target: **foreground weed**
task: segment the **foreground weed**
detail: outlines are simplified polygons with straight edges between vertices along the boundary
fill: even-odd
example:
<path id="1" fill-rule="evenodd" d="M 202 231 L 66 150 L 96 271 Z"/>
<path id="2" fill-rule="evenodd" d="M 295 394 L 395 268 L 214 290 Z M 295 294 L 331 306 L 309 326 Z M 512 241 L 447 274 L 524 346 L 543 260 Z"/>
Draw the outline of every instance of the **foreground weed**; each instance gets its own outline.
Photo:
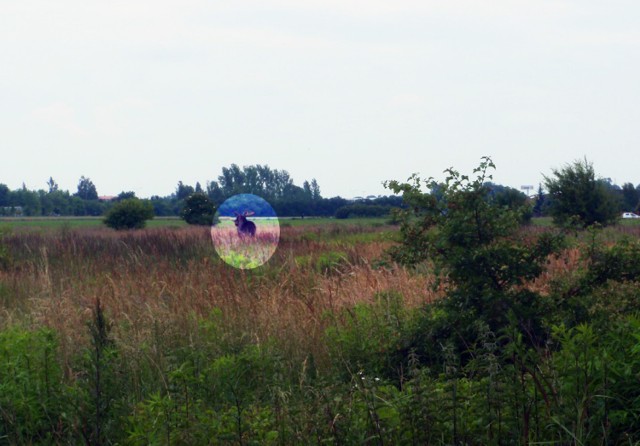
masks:
<path id="1" fill-rule="evenodd" d="M 119 428 L 122 405 L 123 390 L 116 371 L 118 351 L 114 342 L 110 336 L 110 325 L 106 318 L 100 299 L 96 299 L 92 320 L 88 323 L 91 345 L 86 351 L 82 361 L 84 374 L 81 382 L 86 392 L 80 403 L 82 409 L 82 425 L 81 432 L 84 439 L 90 444 L 100 445 L 113 443 L 122 433 Z"/>
<path id="2" fill-rule="evenodd" d="M 50 330 L 44 329 L 29 331 L 14 327 L 0 332 L 0 444 L 15 444 L 50 443 L 63 441 L 68 433 L 64 427 L 68 422 L 71 410 L 62 377 L 62 371 L 56 360 L 57 342 L 55 334 Z"/>

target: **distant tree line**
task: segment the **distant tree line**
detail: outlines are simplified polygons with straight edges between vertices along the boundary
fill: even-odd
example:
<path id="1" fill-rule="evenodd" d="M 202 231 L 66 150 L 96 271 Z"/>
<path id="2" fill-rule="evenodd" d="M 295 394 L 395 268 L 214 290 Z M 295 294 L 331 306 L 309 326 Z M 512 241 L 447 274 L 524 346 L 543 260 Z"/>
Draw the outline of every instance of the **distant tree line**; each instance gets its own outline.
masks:
<path id="1" fill-rule="evenodd" d="M 338 218 L 388 215 L 392 209 L 403 206 L 402 198 L 398 196 L 359 197 L 351 200 L 339 196 L 328 198 L 322 196 L 319 184 L 315 179 L 303 181 L 302 186 L 297 186 L 286 170 L 273 169 L 265 165 L 240 166 L 234 164 L 224 168 L 216 180 L 206 182 L 204 188 L 199 181 L 193 186 L 179 181 L 173 194 L 163 197 L 156 195 L 147 200 L 156 216 L 178 216 L 197 222 L 200 208 L 208 206 L 209 201 L 215 210 L 227 199 L 238 194 L 255 194 L 267 200 L 279 216 L 334 216 Z M 76 193 L 60 190 L 56 181 L 51 176 L 46 183 L 47 187 L 36 191 L 27 189 L 25 185 L 13 191 L 0 182 L 0 216 L 104 216 L 116 203 L 130 199 L 136 199 L 135 193 L 123 191 L 117 197 L 106 200 L 99 199 L 96 187 L 90 178 L 83 176 L 79 179 Z M 609 179 L 595 178 L 592 166 L 585 160 L 552 172 L 563 180 L 562 187 L 566 189 L 572 184 L 578 184 L 574 189 L 582 187 L 591 198 L 606 193 L 606 206 L 608 214 L 618 214 L 622 212 L 638 212 L 640 205 L 640 183 L 636 186 L 628 182 L 619 187 Z M 546 193 L 539 185 L 537 196 L 530 198 L 517 189 L 489 182 L 485 184 L 486 198 L 504 206 L 523 209 L 523 218 L 528 220 L 532 216 L 555 216 L 564 212 L 579 212 L 571 209 L 560 210 L 559 193 L 553 178 L 545 178 Z M 438 196 L 436 187 L 431 193 Z M 594 202 L 584 206 L 594 206 Z M 195 195 L 189 203 L 188 198 Z"/>
<path id="2" fill-rule="evenodd" d="M 7 185 L 0 183 L 0 216 L 56 216 L 60 215 L 75 216 L 98 216 L 104 214 L 106 207 L 105 203 L 99 201 L 96 188 L 91 180 L 82 176 L 79 181 L 76 193 L 72 194 L 67 191 L 60 190 L 58 184 L 50 177 L 46 184 L 48 189 L 28 190 L 24 184 L 21 188 L 11 191 Z"/>
<path id="3" fill-rule="evenodd" d="M 166 196 L 153 195 L 147 200 L 152 207 L 155 216 L 179 216 L 197 221 L 200 212 L 192 212 L 195 206 L 205 206 L 201 198 L 195 198 L 188 202 L 189 197 L 196 195 L 207 198 L 216 210 L 227 199 L 238 194 L 255 194 L 267 200 L 279 216 L 334 216 L 339 208 L 350 205 L 372 205 L 399 206 L 402 200 L 398 197 L 373 197 L 351 200 L 339 196 L 328 198 L 321 197 L 320 187 L 316 179 L 306 180 L 298 187 L 286 170 L 272 169 L 268 166 L 256 165 L 240 167 L 234 163 L 230 167 L 224 167 L 216 180 L 206 182 L 204 188 L 199 181 L 194 186 L 178 181 L 174 194 Z M 119 202 L 130 199 L 136 199 L 135 193 L 123 191 L 116 198 L 100 199 L 96 187 L 90 178 L 81 176 L 75 193 L 61 190 L 55 180 L 51 178 L 46 182 L 47 188 L 35 191 L 27 189 L 25 185 L 18 190 L 10 190 L 8 186 L 0 183 L 0 216 L 97 216 L 104 215 Z"/>

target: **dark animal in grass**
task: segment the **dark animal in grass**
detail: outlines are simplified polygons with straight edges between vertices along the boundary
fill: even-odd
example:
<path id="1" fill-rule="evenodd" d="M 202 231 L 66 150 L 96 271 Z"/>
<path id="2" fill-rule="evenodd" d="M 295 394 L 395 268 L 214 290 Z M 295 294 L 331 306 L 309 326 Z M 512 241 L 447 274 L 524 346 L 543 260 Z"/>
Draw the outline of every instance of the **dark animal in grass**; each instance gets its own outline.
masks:
<path id="1" fill-rule="evenodd" d="M 247 220 L 247 217 L 252 215 L 255 213 L 246 211 L 242 214 L 237 213 L 239 212 L 235 212 L 236 216 L 234 223 L 237 228 L 238 237 L 243 238 L 247 236 L 255 237 L 256 230 L 256 226 L 254 222 Z"/>

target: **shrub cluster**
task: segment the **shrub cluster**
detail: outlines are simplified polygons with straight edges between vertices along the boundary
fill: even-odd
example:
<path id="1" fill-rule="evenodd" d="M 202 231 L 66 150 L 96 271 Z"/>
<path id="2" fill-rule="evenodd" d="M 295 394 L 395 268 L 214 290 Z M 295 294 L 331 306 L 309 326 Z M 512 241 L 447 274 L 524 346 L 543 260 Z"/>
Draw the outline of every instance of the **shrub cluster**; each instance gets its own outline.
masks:
<path id="1" fill-rule="evenodd" d="M 146 221 L 154 218 L 153 206 L 147 201 L 134 198 L 121 201 L 114 205 L 107 213 L 103 222 L 109 227 L 117 230 L 136 229 L 144 228 Z"/>

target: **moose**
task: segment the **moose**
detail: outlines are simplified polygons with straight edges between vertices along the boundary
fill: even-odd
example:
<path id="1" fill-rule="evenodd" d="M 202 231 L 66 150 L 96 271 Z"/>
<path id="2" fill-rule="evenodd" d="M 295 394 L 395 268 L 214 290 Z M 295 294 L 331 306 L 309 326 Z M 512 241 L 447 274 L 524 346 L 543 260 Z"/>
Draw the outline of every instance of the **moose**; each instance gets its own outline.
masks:
<path id="1" fill-rule="evenodd" d="M 241 214 L 237 212 L 234 212 L 236 216 L 234 223 L 237 228 L 238 237 L 243 238 L 248 235 L 251 237 L 254 237 L 256 232 L 256 226 L 254 222 L 247 220 L 247 217 L 252 215 L 255 213 L 253 212 L 246 211 Z"/>

